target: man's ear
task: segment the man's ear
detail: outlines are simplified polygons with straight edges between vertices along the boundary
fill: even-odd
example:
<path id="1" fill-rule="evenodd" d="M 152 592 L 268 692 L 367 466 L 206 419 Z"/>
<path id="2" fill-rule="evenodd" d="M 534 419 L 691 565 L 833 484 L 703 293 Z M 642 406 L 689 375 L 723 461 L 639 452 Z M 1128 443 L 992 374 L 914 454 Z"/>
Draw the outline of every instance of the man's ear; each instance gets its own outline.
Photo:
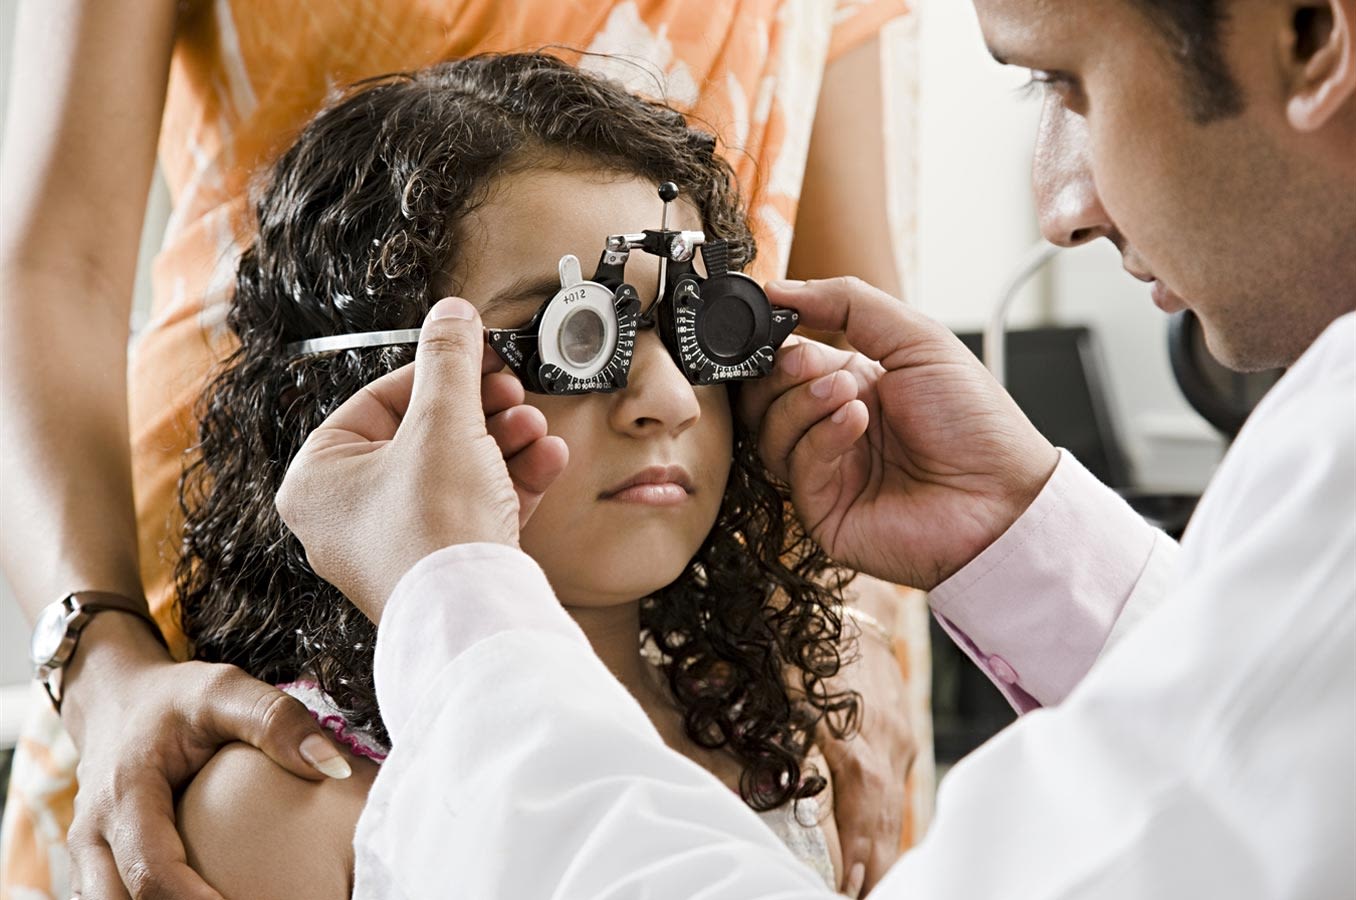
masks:
<path id="1" fill-rule="evenodd" d="M 1282 48 L 1284 69 L 1289 73 L 1286 107 L 1287 118 L 1292 127 L 1303 132 L 1316 131 L 1333 119 L 1356 94 L 1356 9 L 1356 0 L 1318 0 L 1293 5 L 1290 32 Z"/>

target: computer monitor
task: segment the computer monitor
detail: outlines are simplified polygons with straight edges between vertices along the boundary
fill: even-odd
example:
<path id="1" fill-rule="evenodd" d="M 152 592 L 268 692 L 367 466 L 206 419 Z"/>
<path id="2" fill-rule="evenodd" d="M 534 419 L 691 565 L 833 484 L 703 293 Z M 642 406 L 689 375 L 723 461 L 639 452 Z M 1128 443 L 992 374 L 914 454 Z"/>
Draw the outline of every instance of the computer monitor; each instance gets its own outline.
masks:
<path id="1" fill-rule="evenodd" d="M 1097 477 L 1111 488 L 1131 488 L 1133 480 L 1128 460 L 1122 448 L 1111 411 L 1104 367 L 1095 337 L 1086 326 L 1010 330 L 1006 337 L 1006 385 L 1012 396 L 1038 429 L 1055 445 L 1068 449 Z M 976 356 L 982 357 L 982 336 L 978 333 L 962 333 L 957 335 Z"/>

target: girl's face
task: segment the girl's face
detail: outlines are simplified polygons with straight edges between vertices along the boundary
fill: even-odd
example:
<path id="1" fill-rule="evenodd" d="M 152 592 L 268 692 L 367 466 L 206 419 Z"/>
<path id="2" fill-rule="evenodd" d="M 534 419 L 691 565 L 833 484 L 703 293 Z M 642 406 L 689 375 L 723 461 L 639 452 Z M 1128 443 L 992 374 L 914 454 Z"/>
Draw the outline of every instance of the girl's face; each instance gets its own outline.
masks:
<path id="1" fill-rule="evenodd" d="M 597 607 L 637 600 L 675 581 L 705 539 L 717 518 L 732 460 L 732 422 L 725 386 L 691 386 L 663 347 L 655 329 L 639 332 L 627 388 L 614 393 L 571 396 L 527 395 L 527 402 L 545 413 L 550 432 L 563 438 L 569 447 L 569 466 L 547 493 L 521 535 L 521 547 L 542 566 L 564 606 Z M 566 252 L 579 258 L 584 277 L 591 276 L 608 235 L 659 227 L 663 206 L 654 183 L 636 177 L 590 169 L 531 169 L 497 178 L 487 200 L 461 222 L 461 261 L 452 275 L 456 293 L 477 304 L 487 327 L 521 327 L 559 287 L 558 261 Z M 638 289 L 644 310 L 655 297 L 659 259 L 634 250 L 626 267 L 626 280 Z M 670 206 L 668 228 L 701 229 L 697 210 L 681 199 Z"/>

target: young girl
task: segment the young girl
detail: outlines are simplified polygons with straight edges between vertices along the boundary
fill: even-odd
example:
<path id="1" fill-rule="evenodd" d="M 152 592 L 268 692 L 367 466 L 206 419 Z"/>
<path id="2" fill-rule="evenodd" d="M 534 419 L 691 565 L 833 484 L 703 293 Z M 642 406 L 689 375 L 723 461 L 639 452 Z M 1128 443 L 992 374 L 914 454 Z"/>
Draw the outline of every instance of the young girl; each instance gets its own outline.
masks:
<path id="1" fill-rule="evenodd" d="M 645 101 L 547 56 L 530 54 L 478 57 L 362 84 L 316 118 L 278 162 L 257 204 L 258 236 L 241 260 L 229 322 L 241 343 L 204 396 L 200 455 L 184 479 L 185 549 L 177 574 L 183 625 L 198 658 L 233 663 L 260 678 L 284 684 L 347 743 L 353 779 L 304 783 L 243 744 L 223 750 L 185 792 L 179 818 L 192 864 L 228 897 L 347 897 L 351 890 L 353 828 L 387 745 L 371 681 L 375 627 L 315 573 L 273 509 L 273 498 L 289 462 L 310 430 L 366 382 L 413 359 L 413 345 L 294 355 L 287 345 L 321 336 L 415 328 L 438 297 L 456 293 L 477 303 L 487 327 L 521 327 L 559 287 L 558 261 L 571 253 L 590 271 L 608 235 L 658 227 L 663 209 L 655 188 L 671 180 L 683 191 L 668 213 L 668 228 L 696 230 L 729 242 L 733 268 L 748 262 L 754 245 L 727 165 L 713 153 L 714 140 L 667 106 Z M 843 885 L 829 786 L 812 753 L 817 728 L 841 737 L 855 726 L 859 698 L 828 686 L 844 655 L 837 603 L 844 578 L 790 518 L 787 495 L 759 465 L 752 438 L 731 416 L 733 387 L 690 385 L 651 328 L 637 336 L 628 385 L 615 393 L 528 397 L 570 448 L 570 465 L 546 495 L 520 537 L 610 670 L 641 704 L 667 742 L 729 784 L 833 887 Z M 645 309 L 655 297 L 658 258 L 634 252 L 625 272 Z"/>

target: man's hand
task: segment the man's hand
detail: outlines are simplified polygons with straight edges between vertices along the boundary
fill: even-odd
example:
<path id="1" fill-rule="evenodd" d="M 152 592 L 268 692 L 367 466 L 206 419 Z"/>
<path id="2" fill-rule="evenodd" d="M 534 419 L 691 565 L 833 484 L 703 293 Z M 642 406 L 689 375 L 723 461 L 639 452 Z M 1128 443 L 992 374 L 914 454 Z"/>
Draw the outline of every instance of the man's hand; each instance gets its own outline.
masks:
<path id="1" fill-rule="evenodd" d="M 520 526 L 534 510 L 545 490 L 564 469 L 569 454 L 562 439 L 546 435 L 546 420 L 539 410 L 523 405 L 523 390 L 494 354 L 486 354 L 480 317 L 466 300 L 447 297 L 434 306 L 423 326 L 415 363 L 378 379 L 348 400 L 310 435 L 289 468 L 276 499 L 283 520 L 302 542 L 312 567 L 376 622 L 398 580 L 420 559 L 439 549 L 459 543 L 496 542 L 517 546 Z"/>
<path id="2" fill-rule="evenodd" d="M 349 767 L 301 702 L 233 667 L 196 662 L 174 663 L 139 619 L 113 612 L 97 615 L 85 630 L 66 682 L 62 719 L 80 751 L 75 817 L 67 839 L 72 861 L 72 888 L 84 900 L 121 900 L 125 898 L 175 898 L 179 900 L 222 900 L 186 863 L 186 854 L 174 822 L 174 796 L 224 744 L 239 740 L 256 746 L 282 767 L 301 778 L 348 777 Z"/>
<path id="3" fill-rule="evenodd" d="M 1001 535 L 1030 504 L 1053 472 L 1059 456 L 970 352 L 945 328 L 855 278 L 807 282 L 772 282 L 766 287 L 772 303 L 797 309 L 804 327 L 843 333 L 859 355 L 809 341 L 787 342 L 770 377 L 743 387 L 740 414 L 760 430 L 761 455 L 771 471 L 789 483 L 796 511 L 809 532 L 836 561 L 889 581 L 929 589 L 946 579 Z"/>

